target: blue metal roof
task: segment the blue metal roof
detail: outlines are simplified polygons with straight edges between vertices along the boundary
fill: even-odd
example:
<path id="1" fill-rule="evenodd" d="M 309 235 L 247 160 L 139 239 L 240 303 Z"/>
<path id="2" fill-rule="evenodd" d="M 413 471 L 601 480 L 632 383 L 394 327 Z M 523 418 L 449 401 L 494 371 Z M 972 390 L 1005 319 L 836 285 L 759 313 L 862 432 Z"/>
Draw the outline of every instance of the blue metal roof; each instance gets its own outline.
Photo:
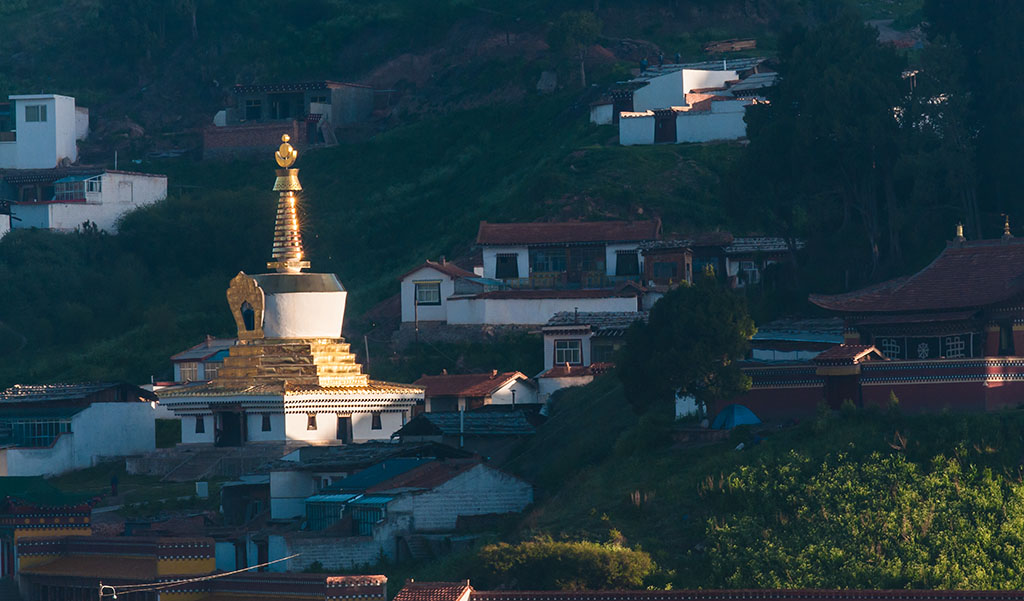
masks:
<path id="1" fill-rule="evenodd" d="M 311 496 L 305 499 L 306 503 L 313 502 L 340 503 L 348 502 L 359 495 L 356 494 L 320 494 L 318 495 Z"/>
<path id="2" fill-rule="evenodd" d="M 83 181 L 97 177 L 97 175 L 72 175 L 57 180 L 53 183 L 69 183 Z"/>
<path id="3" fill-rule="evenodd" d="M 349 502 L 350 505 L 363 505 L 372 506 L 385 505 L 395 497 L 379 495 L 372 495 L 370 496 L 365 496 Z"/>
<path id="4" fill-rule="evenodd" d="M 325 491 L 365 490 L 377 484 L 384 482 L 424 464 L 434 461 L 434 458 L 403 457 L 397 457 L 388 459 L 358 472 L 328 487 Z"/>

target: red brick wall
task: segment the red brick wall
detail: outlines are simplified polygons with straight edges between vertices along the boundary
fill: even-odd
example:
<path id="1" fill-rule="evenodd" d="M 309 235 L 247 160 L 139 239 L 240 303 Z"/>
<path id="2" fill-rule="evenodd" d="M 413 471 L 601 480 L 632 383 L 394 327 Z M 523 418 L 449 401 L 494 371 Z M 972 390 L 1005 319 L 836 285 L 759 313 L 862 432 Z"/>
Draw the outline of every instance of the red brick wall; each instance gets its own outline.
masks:
<path id="1" fill-rule="evenodd" d="M 290 143 L 296 147 L 303 147 L 307 145 L 306 123 L 293 120 L 286 122 L 256 123 L 242 125 L 206 128 L 203 133 L 204 147 L 203 158 L 227 157 L 265 151 L 271 151 L 281 145 L 281 135 L 286 134 L 292 137 Z"/>

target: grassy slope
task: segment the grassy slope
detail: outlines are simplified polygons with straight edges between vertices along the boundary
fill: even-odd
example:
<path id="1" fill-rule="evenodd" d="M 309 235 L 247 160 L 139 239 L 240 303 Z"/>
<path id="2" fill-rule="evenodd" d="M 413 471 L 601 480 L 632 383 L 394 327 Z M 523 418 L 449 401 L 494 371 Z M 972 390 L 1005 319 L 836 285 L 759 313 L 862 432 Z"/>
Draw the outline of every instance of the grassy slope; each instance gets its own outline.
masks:
<path id="1" fill-rule="evenodd" d="M 1020 434 L 1024 416 L 1020 411 L 996 414 L 907 416 L 897 414 L 859 413 L 822 417 L 782 428 L 774 426 L 762 433 L 764 440 L 751 448 L 747 433 L 726 442 L 696 447 L 673 446 L 668 438 L 670 424 L 647 416 L 637 421 L 612 375 L 583 388 L 572 389 L 559 400 L 549 421 L 506 467 L 537 482 L 537 503 L 518 525 L 491 537 L 513 541 L 539 534 L 574 540 L 617 541 L 649 551 L 660 567 L 650 586 L 684 588 L 725 586 L 729 583 L 710 581 L 709 557 L 700 551 L 709 521 L 720 515 L 702 498 L 701 487 L 718 483 L 745 465 L 786 465 L 794 456 L 809 458 L 813 465 L 829 454 L 844 453 L 852 461 L 867 461 L 871 453 L 900 454 L 928 474 L 935 456 L 955 457 L 964 464 L 991 471 L 1012 482 L 1019 482 L 1024 439 Z M 387 566 L 388 571 L 403 578 L 455 580 L 468 577 L 472 551 L 440 561 L 416 566 Z M 747 450 L 733 450 L 738 441 L 746 439 Z"/>

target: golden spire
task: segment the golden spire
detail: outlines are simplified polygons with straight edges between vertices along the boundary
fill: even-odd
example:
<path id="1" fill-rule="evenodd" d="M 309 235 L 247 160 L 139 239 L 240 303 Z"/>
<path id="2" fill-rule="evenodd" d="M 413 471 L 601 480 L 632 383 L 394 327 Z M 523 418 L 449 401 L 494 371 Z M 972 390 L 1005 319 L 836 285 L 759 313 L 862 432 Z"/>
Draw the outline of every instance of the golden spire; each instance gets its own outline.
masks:
<path id="1" fill-rule="evenodd" d="M 268 268 L 283 273 L 299 273 L 302 269 L 310 266 L 309 261 L 304 261 L 298 220 L 296 210 L 296 192 L 302 189 L 297 176 L 298 169 L 289 168 L 294 164 L 298 153 L 289 143 L 290 138 L 286 133 L 282 138 L 282 143 L 275 155 L 276 160 L 281 169 L 276 170 L 277 178 L 273 189 L 280 192 L 276 220 L 272 257 L 272 261 L 267 263 Z"/>
<path id="2" fill-rule="evenodd" d="M 1004 223 L 1003 238 L 1011 238 L 1013 237 L 1011 232 L 1008 214 L 1003 214 L 1004 218 Z"/>
<path id="3" fill-rule="evenodd" d="M 956 229 L 955 240 L 960 241 L 964 241 L 965 237 L 963 231 L 963 226 L 962 222 L 956 224 Z"/>

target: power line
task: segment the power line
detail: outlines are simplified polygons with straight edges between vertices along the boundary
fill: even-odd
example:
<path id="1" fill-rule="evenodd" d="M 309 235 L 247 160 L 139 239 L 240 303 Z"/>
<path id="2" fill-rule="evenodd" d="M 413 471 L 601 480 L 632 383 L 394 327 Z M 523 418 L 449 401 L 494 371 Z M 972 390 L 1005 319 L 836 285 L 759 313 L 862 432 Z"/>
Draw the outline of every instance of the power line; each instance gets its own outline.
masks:
<path id="1" fill-rule="evenodd" d="M 276 563 L 292 559 L 301 555 L 301 552 L 290 556 L 259 564 L 245 568 L 219 574 L 215 574 L 167 582 L 154 582 L 141 584 L 121 585 L 116 586 L 99 584 L 99 598 L 110 597 L 116 601 L 120 590 L 122 595 L 155 591 L 164 589 L 179 585 L 207 581 L 257 569 Z"/>

